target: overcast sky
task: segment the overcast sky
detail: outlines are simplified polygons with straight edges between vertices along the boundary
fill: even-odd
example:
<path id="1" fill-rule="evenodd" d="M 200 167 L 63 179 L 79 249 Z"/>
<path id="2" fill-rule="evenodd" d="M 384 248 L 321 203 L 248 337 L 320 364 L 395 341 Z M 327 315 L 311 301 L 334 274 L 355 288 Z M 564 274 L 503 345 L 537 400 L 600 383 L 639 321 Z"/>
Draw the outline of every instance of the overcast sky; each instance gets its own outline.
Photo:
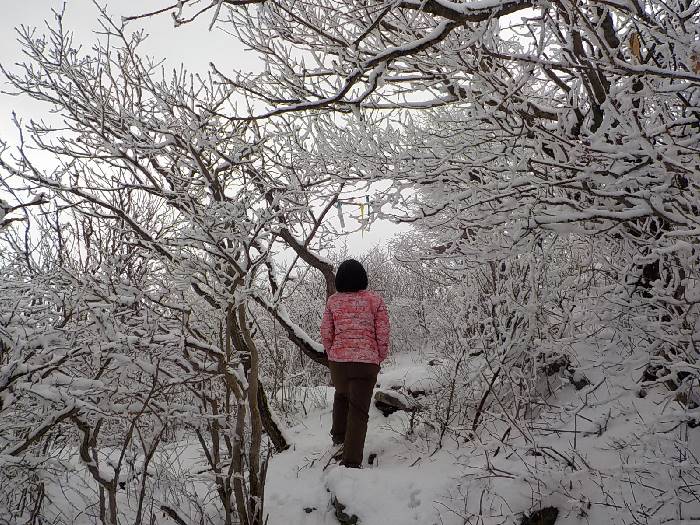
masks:
<path id="1" fill-rule="evenodd" d="M 213 60 L 222 71 L 234 69 L 253 71 L 260 68 L 260 63 L 252 52 L 245 50 L 242 44 L 233 37 L 218 29 L 208 30 L 210 19 L 206 15 L 195 22 L 178 28 L 173 27 L 172 18 L 167 14 L 130 24 L 134 31 L 143 26 L 150 36 L 141 49 L 153 57 L 164 59 L 167 67 L 177 68 L 183 63 L 188 70 L 205 72 Z M 99 13 L 92 0 L 21 0 L 5 11 L 0 19 L 0 63 L 7 69 L 13 69 L 15 64 L 23 60 L 15 28 L 23 25 L 37 28 L 38 32 L 45 32 L 47 23 L 56 23 L 52 9 L 61 10 L 65 3 L 64 26 L 74 31 L 74 40 L 89 48 L 96 40 L 95 30 L 99 28 L 97 21 Z M 0 93 L 0 139 L 11 144 L 17 142 L 17 131 L 11 121 L 13 110 L 20 119 L 38 118 L 46 114 L 49 108 L 22 97 Z M 384 222 L 373 225 L 370 231 L 351 235 L 348 241 L 349 250 L 362 253 L 383 242 L 399 229 L 393 225 Z M 109 12 L 118 20 L 122 17 L 154 10 L 175 3 L 171 0 L 149 0 L 145 2 L 134 0 L 101 0 L 101 5 L 106 5 Z M 346 209 L 346 221 L 350 226 L 354 223 L 347 214 L 359 215 L 359 209 Z M 4 79 L 0 78 L 1 91 L 11 90 Z"/>
<path id="2" fill-rule="evenodd" d="M 245 52 L 243 46 L 232 37 L 220 30 L 208 30 L 209 19 L 205 16 L 193 23 L 179 28 L 174 28 L 171 16 L 167 14 L 133 23 L 128 26 L 136 30 L 143 26 L 150 35 L 142 49 L 148 54 L 165 60 L 166 66 L 177 67 L 182 63 L 190 70 L 202 72 L 207 70 L 209 62 L 213 61 L 224 70 L 233 68 L 251 70 L 258 68 L 259 64 L 252 52 Z M 74 32 L 75 41 L 89 48 L 96 40 L 95 30 L 99 28 L 97 21 L 99 13 L 92 0 L 22 0 L 13 4 L 13 9 L 6 10 L 0 18 L 0 62 L 4 67 L 12 69 L 14 64 L 23 60 L 15 29 L 21 25 L 36 27 L 39 32 L 46 32 L 46 23 L 55 24 L 53 9 L 60 10 L 65 3 L 64 25 Z M 11 124 L 11 111 L 16 111 L 19 117 L 35 116 L 46 110 L 21 97 L 15 97 L 2 93 L 0 97 L 0 136 L 11 143 L 16 134 Z M 157 9 L 174 2 L 159 0 L 140 1 L 112 0 L 101 0 L 118 21 L 121 17 Z M 1 83 L 3 92 L 9 89 L 3 78 Z"/>

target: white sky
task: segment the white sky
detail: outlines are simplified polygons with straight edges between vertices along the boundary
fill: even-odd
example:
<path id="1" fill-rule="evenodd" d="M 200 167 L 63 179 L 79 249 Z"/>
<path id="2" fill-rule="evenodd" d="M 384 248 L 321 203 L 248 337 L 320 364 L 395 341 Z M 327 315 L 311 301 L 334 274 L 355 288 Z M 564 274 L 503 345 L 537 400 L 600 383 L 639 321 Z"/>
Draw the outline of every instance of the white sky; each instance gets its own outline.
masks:
<path id="1" fill-rule="evenodd" d="M 223 71 L 234 69 L 254 71 L 260 68 L 261 63 L 251 51 L 246 51 L 241 43 L 221 30 L 208 30 L 210 19 L 205 15 L 193 23 L 177 28 L 173 26 L 172 18 L 168 14 L 130 23 L 134 30 L 144 26 L 150 35 L 142 49 L 151 56 L 164 59 L 166 67 L 175 68 L 182 64 L 189 70 L 204 72 L 209 68 L 209 62 L 214 62 Z M 13 69 L 15 64 L 23 60 L 15 28 L 21 25 L 35 27 L 42 33 L 46 28 L 45 22 L 54 23 L 54 16 L 51 9 L 61 10 L 64 2 L 55 0 L 22 0 L 13 4 L 11 9 L 6 9 L 0 19 L 0 62 L 6 69 Z M 21 119 L 36 118 L 46 114 L 48 108 L 24 97 L 12 96 L 6 93 L 10 88 L 4 79 L 0 80 L 0 139 L 11 144 L 17 142 L 17 131 L 12 123 L 12 111 Z M 96 39 L 95 30 L 99 27 L 97 23 L 98 12 L 92 0 L 65 0 L 64 27 L 74 31 L 74 40 L 89 48 Z M 385 243 L 394 232 L 407 229 L 382 221 L 373 224 L 369 231 L 350 235 L 347 240 L 350 251 L 359 254 Z M 172 0 L 151 0 L 144 2 L 133 0 L 99 0 L 102 5 L 106 4 L 108 11 L 117 18 L 150 11 L 172 4 Z M 349 228 L 355 229 L 357 224 L 349 217 L 350 213 L 359 216 L 359 208 L 355 210 L 345 209 L 345 220 Z"/>
<path id="2" fill-rule="evenodd" d="M 219 30 L 208 31 L 208 20 L 206 16 L 190 24 L 175 29 L 170 15 L 166 14 L 141 21 L 132 22 L 129 27 L 135 30 L 145 26 L 150 36 L 143 46 L 143 50 L 150 55 L 165 59 L 165 65 L 174 68 L 184 63 L 187 69 L 202 72 L 208 69 L 211 60 L 225 71 L 234 68 L 255 70 L 260 63 L 252 52 L 246 52 L 241 44 L 232 37 Z M 55 0 L 22 0 L 13 4 L 13 10 L 6 10 L 0 20 L 0 63 L 7 68 L 23 60 L 15 28 L 21 25 L 36 27 L 40 33 L 45 31 L 46 21 L 54 25 L 54 17 L 51 8 L 60 10 L 64 2 Z M 89 48 L 96 39 L 95 30 L 99 28 L 97 23 L 98 11 L 92 0 L 65 0 L 64 26 L 74 31 L 74 40 Z M 23 98 L 0 94 L 0 136 L 9 142 L 16 134 L 11 123 L 12 110 L 25 117 L 36 115 L 45 109 Z M 106 4 L 108 10 L 118 20 L 123 16 L 138 14 L 146 10 L 153 10 L 173 3 L 172 0 L 151 0 L 147 2 L 120 0 L 100 0 L 100 4 Z M 1 83 L 3 92 L 9 88 L 3 78 Z"/>

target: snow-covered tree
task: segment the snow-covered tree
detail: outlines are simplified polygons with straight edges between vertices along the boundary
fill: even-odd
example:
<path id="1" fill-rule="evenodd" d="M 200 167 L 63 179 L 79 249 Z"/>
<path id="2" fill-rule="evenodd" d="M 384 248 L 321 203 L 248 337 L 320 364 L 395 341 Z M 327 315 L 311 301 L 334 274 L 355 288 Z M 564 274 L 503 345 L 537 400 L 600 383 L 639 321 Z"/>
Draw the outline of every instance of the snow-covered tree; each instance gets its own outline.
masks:
<path id="1" fill-rule="evenodd" d="M 207 77 L 161 72 L 159 64 L 137 54 L 144 34 L 102 17 L 103 39 L 88 53 L 76 49 L 59 22 L 46 38 L 25 31 L 22 41 L 28 60 L 24 70 L 7 76 L 17 90 L 52 105 L 64 119 L 62 126 L 31 122 L 15 158 L 4 150 L 0 166 L 18 182 L 18 191 L 47 192 L 56 200 L 54 242 L 82 239 L 72 262 L 57 261 L 61 280 L 74 263 L 79 280 L 64 283 L 90 320 L 102 309 L 132 312 L 122 299 L 154 285 L 161 295 L 140 300 L 181 333 L 185 368 L 212 389 L 198 398 L 203 415 L 215 422 L 195 427 L 227 519 L 260 523 L 264 472 L 261 450 L 261 424 L 282 448 L 257 374 L 269 372 L 276 387 L 284 383 L 289 351 L 274 343 L 280 332 L 313 361 L 325 361 L 312 337 L 314 301 L 306 301 L 298 319 L 285 308 L 299 300 L 333 292 L 332 263 L 318 254 L 331 247 L 335 232 L 328 218 L 342 192 L 371 187 L 373 216 L 413 224 L 416 230 L 395 247 L 397 256 L 418 287 L 385 279 L 440 359 L 438 388 L 422 422 L 436 434 L 435 445 L 467 442 L 486 457 L 487 480 L 478 489 L 491 494 L 502 472 L 490 462 L 505 448 L 525 466 L 532 494 L 559 494 L 571 501 L 578 499 L 568 473 L 590 469 L 607 504 L 628 509 L 627 523 L 639 523 L 656 515 L 680 519 L 696 492 L 683 480 L 696 478 L 699 470 L 688 444 L 696 407 L 699 282 L 700 122 L 700 7 L 693 0 L 641 0 L 602 2 L 583 0 L 406 1 L 190 1 L 134 16 L 141 20 L 171 12 L 177 25 L 203 15 L 233 33 L 265 62 L 261 74 L 225 70 L 215 64 Z M 619 455 L 628 477 L 599 465 L 592 467 L 574 439 L 566 453 L 540 451 L 542 420 L 577 436 L 580 416 L 602 435 L 611 419 L 628 417 L 647 389 L 672 388 L 662 396 L 675 410 L 654 414 L 649 438 L 620 438 L 620 448 L 639 447 L 638 456 Z M 97 409 L 75 422 L 84 465 L 107 495 L 119 478 L 119 463 L 89 459 L 99 456 Z M 114 291 L 106 285 L 117 261 L 102 252 L 140 260 Z M 553 408 L 547 403 L 562 378 L 585 392 Z M 48 294 L 34 277 L 5 285 L 15 297 Z M 91 250 L 88 245 L 111 230 L 121 232 L 118 250 Z M 53 154 L 57 165 L 47 170 L 32 157 L 31 146 Z M 650 473 L 674 480 L 670 489 L 657 489 L 645 482 Z M 9 448 L 32 438 L 25 428 L 6 441 Z M 299 261 L 320 272 L 324 280 L 311 283 Z M 75 333 L 110 342 L 107 334 L 75 327 Z M 415 342 L 412 319 L 397 340 Z M 76 228 L 64 236 L 60 224 L 75 216 Z M 594 407 L 607 407 L 607 419 L 590 419 Z M 272 256 L 283 250 L 293 255 L 286 266 Z M 31 298 L 15 311 L 35 314 Z M 623 480 L 645 496 L 622 490 Z M 647 506 L 656 496 L 663 500 L 657 509 Z M 49 411 L 59 418 L 63 404 Z M 537 463 L 545 456 L 556 466 Z"/>

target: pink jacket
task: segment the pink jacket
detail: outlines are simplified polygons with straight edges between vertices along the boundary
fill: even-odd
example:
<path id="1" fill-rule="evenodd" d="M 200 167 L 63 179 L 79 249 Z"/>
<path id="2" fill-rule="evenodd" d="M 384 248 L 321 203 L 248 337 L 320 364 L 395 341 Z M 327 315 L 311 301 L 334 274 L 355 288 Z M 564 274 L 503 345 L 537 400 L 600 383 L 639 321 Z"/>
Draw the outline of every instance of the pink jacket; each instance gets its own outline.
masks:
<path id="1" fill-rule="evenodd" d="M 379 364 L 387 357 L 389 342 L 389 321 L 387 309 L 381 296 L 376 293 L 368 291 L 345 293 L 336 293 L 329 298 L 324 312 L 321 327 L 321 335 L 324 348 L 330 360 L 340 362 L 358 362 Z"/>

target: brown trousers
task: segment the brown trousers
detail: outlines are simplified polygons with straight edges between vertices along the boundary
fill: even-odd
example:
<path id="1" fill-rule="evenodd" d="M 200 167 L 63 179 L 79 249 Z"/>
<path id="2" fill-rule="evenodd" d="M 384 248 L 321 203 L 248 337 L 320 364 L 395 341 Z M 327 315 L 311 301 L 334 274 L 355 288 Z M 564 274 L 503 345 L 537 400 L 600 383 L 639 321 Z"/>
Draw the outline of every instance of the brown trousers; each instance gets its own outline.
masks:
<path id="1" fill-rule="evenodd" d="M 343 463 L 349 466 L 358 466 L 362 464 L 363 458 L 363 452 L 369 416 L 369 407 L 380 366 L 372 363 L 348 362 L 338 362 L 330 361 L 329 365 L 333 384 L 335 388 L 333 408 L 333 422 L 331 432 L 334 442 L 344 442 Z"/>

